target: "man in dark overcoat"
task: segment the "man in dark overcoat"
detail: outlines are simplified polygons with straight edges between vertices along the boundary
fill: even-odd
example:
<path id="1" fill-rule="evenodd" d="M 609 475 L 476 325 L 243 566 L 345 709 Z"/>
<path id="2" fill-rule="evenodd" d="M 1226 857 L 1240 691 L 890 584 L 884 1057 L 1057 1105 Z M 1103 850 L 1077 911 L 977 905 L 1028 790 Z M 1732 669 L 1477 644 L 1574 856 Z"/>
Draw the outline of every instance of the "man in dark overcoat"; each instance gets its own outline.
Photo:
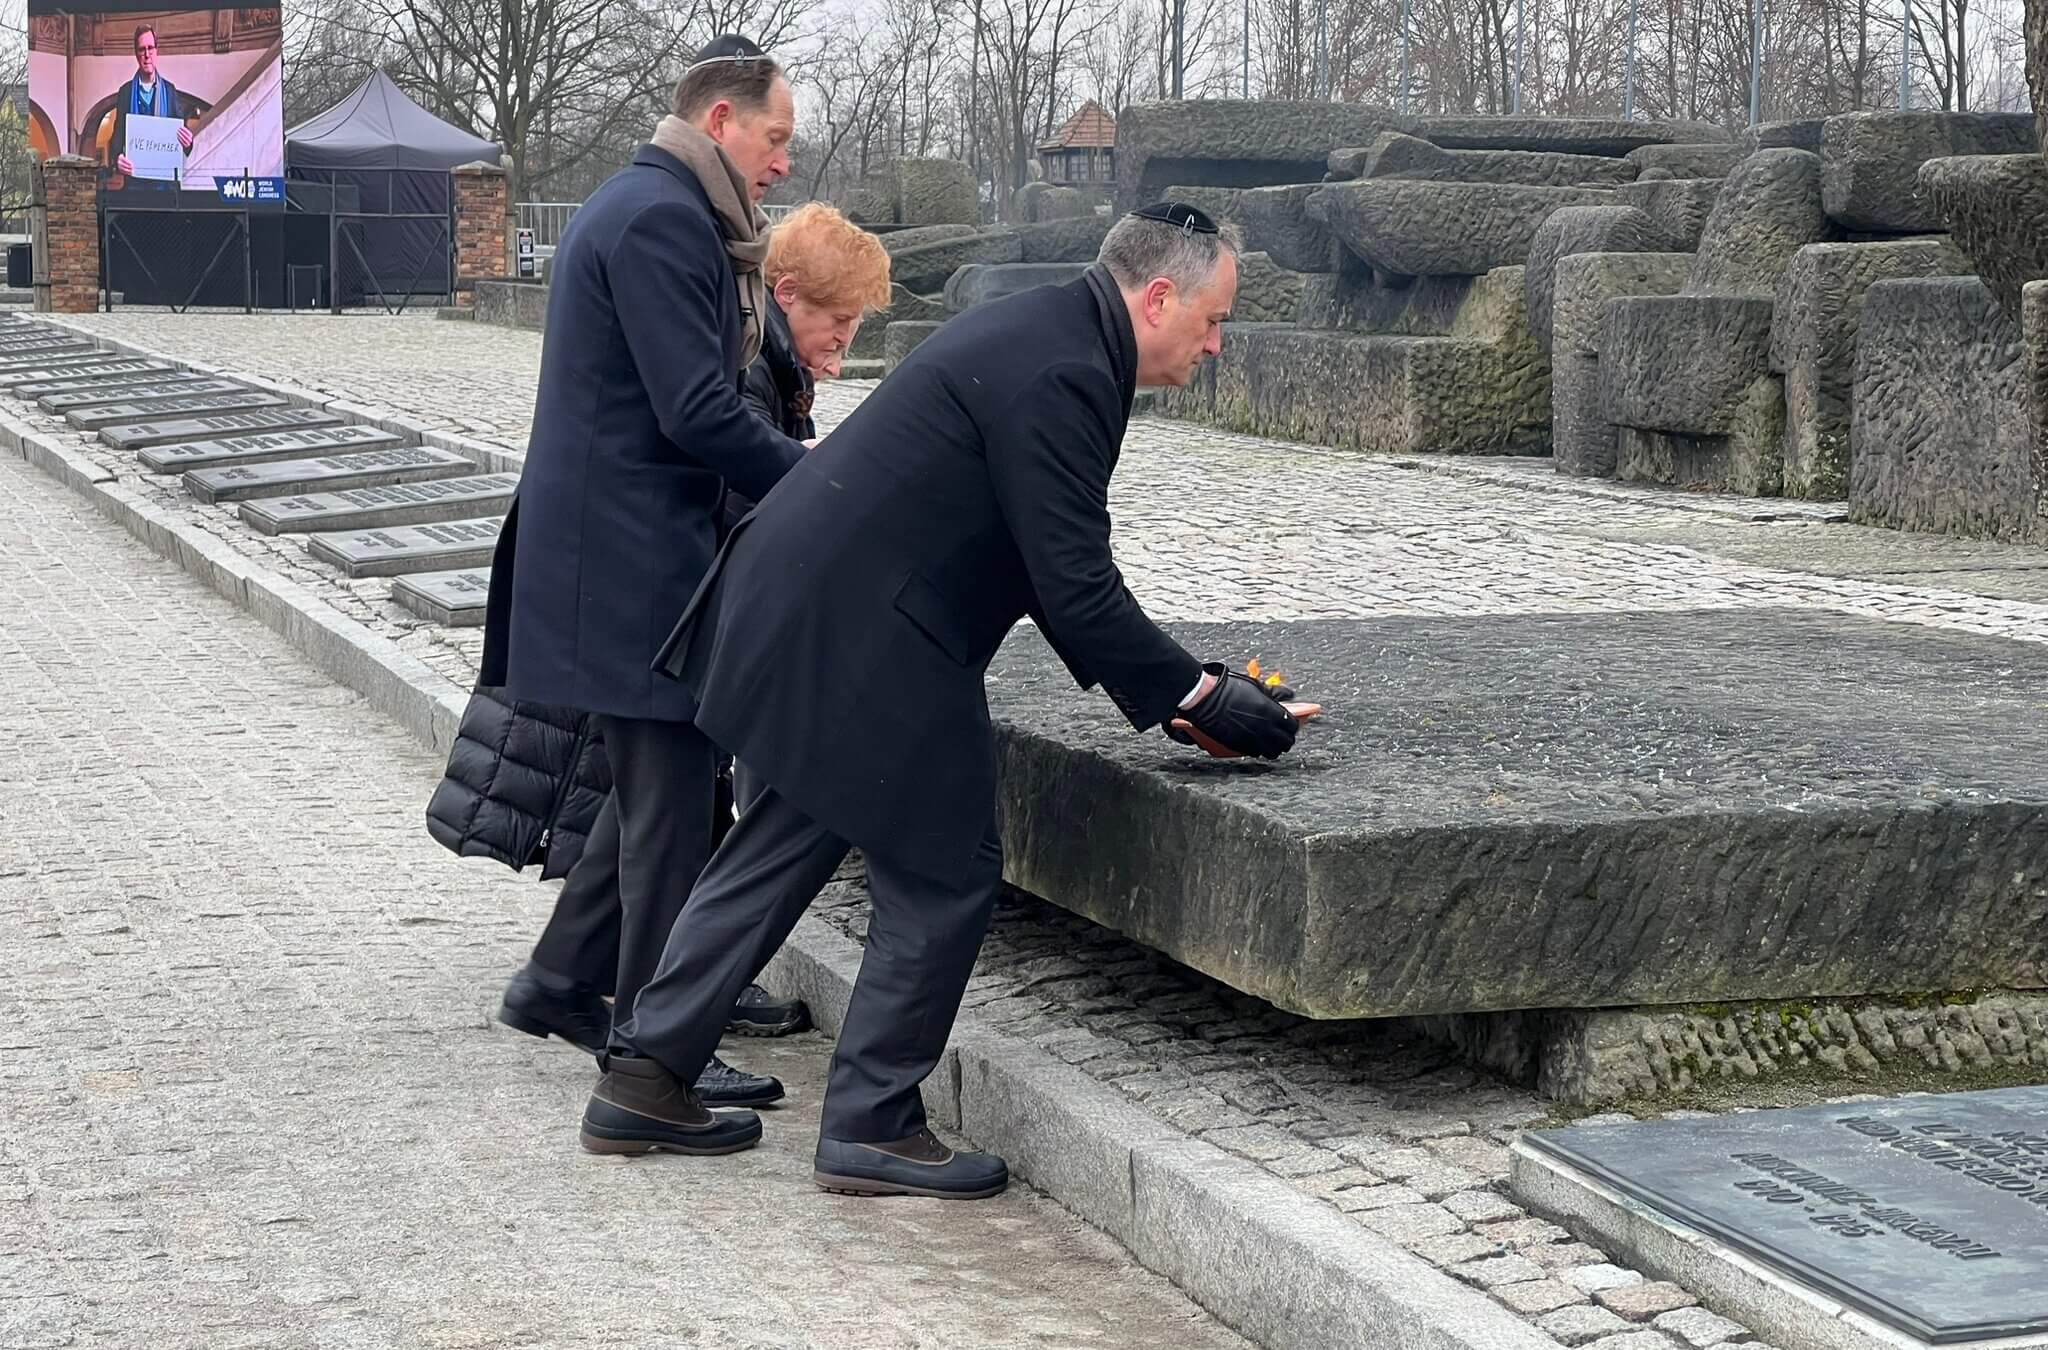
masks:
<path id="1" fill-rule="evenodd" d="M 814 1179 L 832 1190 L 971 1198 L 1000 1192 L 1008 1172 L 998 1157 L 950 1151 L 928 1131 L 918 1088 L 943 1050 L 1000 885 L 995 746 L 983 685 L 984 671 L 1012 626 L 1029 613 L 1081 687 L 1101 685 L 1137 730 L 1182 719 L 1231 750 L 1274 758 L 1293 745 L 1296 719 L 1251 679 L 1199 661 L 1146 618 L 1111 557 L 1107 492 L 1137 385 L 1184 385 L 1219 345 L 1236 286 L 1235 244 L 1192 207 L 1164 203 L 1120 220 L 1085 277 L 971 310 L 930 338 L 738 526 L 661 658 L 698 701 L 698 726 L 768 785 L 745 810 L 694 889 L 655 976 L 620 1014 L 580 1135 L 585 1148 L 607 1152 L 717 1152 L 747 1146 L 761 1129 L 752 1112 L 692 1114 L 689 1086 L 715 1047 L 733 996 L 781 942 L 852 845 L 864 851 L 874 908 L 861 969 L 842 1027 L 825 1101 Z"/>
<path id="2" fill-rule="evenodd" d="M 690 886 L 710 854 L 716 750 L 691 723 L 695 703 L 686 688 L 653 672 L 653 658 L 714 557 L 720 503 L 726 487 L 760 498 L 803 456 L 803 447 L 746 409 L 737 376 L 760 346 L 767 228 L 757 202 L 787 172 L 794 113 L 790 87 L 777 65 L 744 39 L 721 39 L 685 73 L 650 143 L 585 201 L 565 233 L 551 267 L 551 293 L 534 421 L 521 482 L 493 562 L 481 683 L 504 686 L 510 698 L 595 713 L 613 773 L 614 790 L 568 883 L 554 921 L 506 1001 L 534 1026 L 576 1037 L 566 1015 L 595 998 L 550 977 L 576 962 L 550 953 L 573 942 L 582 891 L 609 900 L 607 869 L 615 868 L 622 914 L 614 997 L 627 1008 L 656 965 Z M 781 1084 L 757 1075 L 727 1099 L 773 1100 Z"/>

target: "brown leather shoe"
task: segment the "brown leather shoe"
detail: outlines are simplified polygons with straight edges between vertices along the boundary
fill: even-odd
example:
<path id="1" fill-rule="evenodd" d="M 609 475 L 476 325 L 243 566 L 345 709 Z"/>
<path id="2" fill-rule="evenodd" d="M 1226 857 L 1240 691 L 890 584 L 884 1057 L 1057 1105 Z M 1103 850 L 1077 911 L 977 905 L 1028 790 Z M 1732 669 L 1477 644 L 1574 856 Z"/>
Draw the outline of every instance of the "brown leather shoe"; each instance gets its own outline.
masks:
<path id="1" fill-rule="evenodd" d="M 908 1195 L 950 1199 L 990 1198 L 1007 1188 L 1008 1174 L 1005 1161 L 992 1153 L 956 1151 L 942 1143 L 927 1127 L 906 1139 L 881 1143 L 866 1143 L 820 1138 L 815 1161 L 814 1182 L 828 1191 L 861 1196 Z"/>
<path id="2" fill-rule="evenodd" d="M 580 1143 L 588 1151 L 607 1154 L 640 1154 L 662 1151 L 690 1154 L 724 1154 L 754 1146 L 761 1136 L 760 1118 L 752 1111 L 713 1112 L 704 1106 L 690 1088 L 677 1080 L 654 1060 L 613 1054 L 601 1057 L 602 1074 L 583 1115 Z"/>

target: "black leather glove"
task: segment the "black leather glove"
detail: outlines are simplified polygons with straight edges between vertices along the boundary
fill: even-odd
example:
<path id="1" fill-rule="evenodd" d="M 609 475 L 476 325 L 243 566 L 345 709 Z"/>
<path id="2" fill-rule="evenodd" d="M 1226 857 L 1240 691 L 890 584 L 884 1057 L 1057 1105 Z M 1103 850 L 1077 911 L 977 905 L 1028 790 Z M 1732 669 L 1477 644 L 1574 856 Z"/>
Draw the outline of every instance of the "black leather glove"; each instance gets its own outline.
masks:
<path id="1" fill-rule="evenodd" d="M 1177 715 L 1210 740 L 1242 755 L 1274 759 L 1293 747 L 1299 727 L 1296 719 L 1269 691 L 1243 673 L 1232 671 L 1219 663 L 1209 662 L 1202 669 L 1217 680 L 1206 697 Z M 1167 736 L 1183 744 L 1197 744 L 1195 738 L 1169 721 L 1165 728 Z"/>

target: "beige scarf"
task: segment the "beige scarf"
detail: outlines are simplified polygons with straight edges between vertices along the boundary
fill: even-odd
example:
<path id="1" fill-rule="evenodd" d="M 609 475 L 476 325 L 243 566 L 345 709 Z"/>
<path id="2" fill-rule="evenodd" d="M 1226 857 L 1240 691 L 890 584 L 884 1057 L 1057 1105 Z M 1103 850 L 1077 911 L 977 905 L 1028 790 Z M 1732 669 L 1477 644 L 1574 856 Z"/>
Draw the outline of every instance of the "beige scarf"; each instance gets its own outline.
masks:
<path id="1" fill-rule="evenodd" d="M 742 370 L 756 358 L 761 347 L 767 290 L 761 269 L 769 247 L 769 224 L 763 212 L 751 201 L 748 185 L 721 147 L 703 132 L 674 115 L 666 115 L 658 122 L 651 143 L 679 159 L 700 181 L 716 216 L 737 282 L 743 329 L 740 365 Z"/>

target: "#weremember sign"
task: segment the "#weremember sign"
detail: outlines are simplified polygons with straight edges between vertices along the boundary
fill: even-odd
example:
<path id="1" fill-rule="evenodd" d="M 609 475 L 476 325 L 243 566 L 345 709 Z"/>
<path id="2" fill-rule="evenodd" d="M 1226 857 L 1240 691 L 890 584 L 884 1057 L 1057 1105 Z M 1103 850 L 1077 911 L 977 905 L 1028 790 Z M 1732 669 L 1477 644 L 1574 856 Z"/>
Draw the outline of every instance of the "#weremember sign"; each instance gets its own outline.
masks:
<path id="1" fill-rule="evenodd" d="M 131 114 L 126 119 L 126 153 L 137 177 L 169 182 L 182 177 L 184 154 L 176 133 L 183 122 L 176 118 Z"/>
<path id="2" fill-rule="evenodd" d="M 1517 1189 L 1534 1179 L 1550 1194 L 1574 1172 L 1719 1241 L 1879 1323 L 1935 1346 L 2048 1334 L 2048 1088 L 2031 1087 L 1689 1119 L 1528 1132 L 1518 1142 Z M 1531 1159 L 1540 1171 L 1527 1178 L 1522 1164 Z"/>

